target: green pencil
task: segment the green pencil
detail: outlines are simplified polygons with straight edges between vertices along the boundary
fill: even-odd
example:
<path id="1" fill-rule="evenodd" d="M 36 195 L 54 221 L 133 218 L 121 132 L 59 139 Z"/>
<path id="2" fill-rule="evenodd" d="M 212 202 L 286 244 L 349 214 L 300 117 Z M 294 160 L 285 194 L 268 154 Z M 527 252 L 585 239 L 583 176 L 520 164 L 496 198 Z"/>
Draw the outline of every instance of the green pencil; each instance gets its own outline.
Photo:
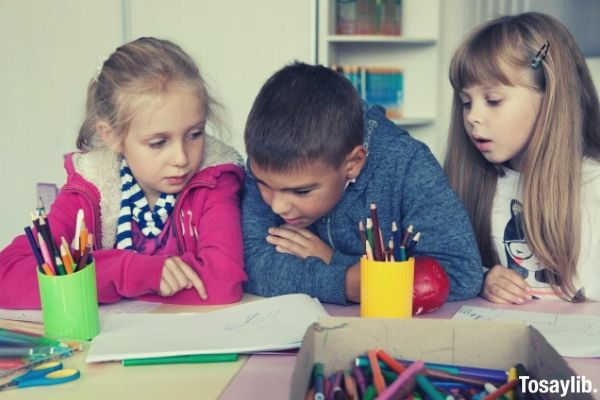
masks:
<path id="1" fill-rule="evenodd" d="M 156 357 L 129 359 L 122 360 L 123 366 L 138 366 L 149 365 L 166 364 L 189 363 L 205 363 L 228 362 L 237 361 L 238 357 L 238 353 L 226 353 L 224 354 L 206 354 L 186 355 L 178 356 Z"/>

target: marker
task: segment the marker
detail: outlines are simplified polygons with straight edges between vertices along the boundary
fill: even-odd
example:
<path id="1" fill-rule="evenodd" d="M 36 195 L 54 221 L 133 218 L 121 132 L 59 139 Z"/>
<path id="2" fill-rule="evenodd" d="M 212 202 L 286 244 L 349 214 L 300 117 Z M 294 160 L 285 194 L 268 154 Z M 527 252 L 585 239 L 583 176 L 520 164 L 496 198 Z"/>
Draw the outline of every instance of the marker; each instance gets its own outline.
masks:
<path id="1" fill-rule="evenodd" d="M 314 400 L 325 400 L 324 389 L 325 389 L 324 385 L 323 364 L 321 363 L 315 363 L 313 370 L 314 392 Z"/>
<path id="2" fill-rule="evenodd" d="M 424 375 L 419 374 L 415 377 L 417 384 L 430 399 L 435 400 L 445 400 L 445 396 L 434 387 Z"/>
<path id="3" fill-rule="evenodd" d="M 158 357 L 127 359 L 122 360 L 122 366 L 141 366 L 150 365 L 169 364 L 192 363 L 208 363 L 229 362 L 238 361 L 238 353 L 225 353 L 223 354 L 200 354 L 176 356 Z"/>

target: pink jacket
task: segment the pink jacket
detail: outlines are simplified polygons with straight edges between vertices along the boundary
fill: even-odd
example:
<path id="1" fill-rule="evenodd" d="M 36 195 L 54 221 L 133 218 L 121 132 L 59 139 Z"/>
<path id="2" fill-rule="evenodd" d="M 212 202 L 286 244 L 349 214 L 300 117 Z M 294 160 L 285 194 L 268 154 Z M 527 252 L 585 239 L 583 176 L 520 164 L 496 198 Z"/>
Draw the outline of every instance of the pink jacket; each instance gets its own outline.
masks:
<path id="1" fill-rule="evenodd" d="M 133 251 L 113 249 L 119 208 L 118 164 L 116 159 L 111 159 L 107 152 L 69 154 L 65 158 L 67 181 L 60 191 L 48 215 L 49 221 L 55 240 L 63 236 L 70 242 L 74 236 L 77 210 L 84 209 L 86 225 L 94 235 L 95 247 L 94 257 L 96 265 L 98 299 L 101 304 L 115 302 L 123 298 L 137 298 L 141 300 L 180 304 L 221 304 L 239 301 L 242 296 L 242 282 L 247 279 L 243 267 L 243 250 L 240 218 L 239 191 L 243 182 L 243 169 L 231 159 L 239 157 L 235 151 L 208 135 L 204 152 L 217 151 L 228 158 L 227 162 L 207 166 L 206 155 L 202 167 L 192 178 L 186 187 L 178 196 L 172 216 L 191 215 L 191 225 L 197 229 L 197 240 L 189 233 L 189 229 L 183 230 L 179 218 L 173 220 L 176 231 L 178 255 L 197 271 L 207 290 L 208 300 L 202 301 L 194 289 L 185 289 L 170 297 L 157 296 L 164 262 L 169 256 L 152 256 L 139 254 Z M 40 304 L 34 256 L 25 236 L 20 234 L 13 242 L 0 252 L 0 308 L 40 308 Z M 90 178 L 95 184 L 81 175 L 80 170 L 97 171 L 94 177 Z M 189 227 L 190 221 L 185 220 L 185 227 Z"/>

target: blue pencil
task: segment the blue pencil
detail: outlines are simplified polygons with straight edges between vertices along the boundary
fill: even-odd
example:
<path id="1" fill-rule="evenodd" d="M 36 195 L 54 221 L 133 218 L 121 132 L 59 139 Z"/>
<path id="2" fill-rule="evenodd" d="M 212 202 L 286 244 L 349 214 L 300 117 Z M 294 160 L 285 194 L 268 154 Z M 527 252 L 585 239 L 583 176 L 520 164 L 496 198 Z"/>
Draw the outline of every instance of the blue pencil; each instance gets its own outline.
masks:
<path id="1" fill-rule="evenodd" d="M 40 250 L 34 238 L 33 233 L 30 227 L 25 227 L 24 230 L 27 238 L 31 247 L 37 263 L 37 268 L 42 272 L 43 272 L 42 265 L 44 263 L 43 260 Z"/>

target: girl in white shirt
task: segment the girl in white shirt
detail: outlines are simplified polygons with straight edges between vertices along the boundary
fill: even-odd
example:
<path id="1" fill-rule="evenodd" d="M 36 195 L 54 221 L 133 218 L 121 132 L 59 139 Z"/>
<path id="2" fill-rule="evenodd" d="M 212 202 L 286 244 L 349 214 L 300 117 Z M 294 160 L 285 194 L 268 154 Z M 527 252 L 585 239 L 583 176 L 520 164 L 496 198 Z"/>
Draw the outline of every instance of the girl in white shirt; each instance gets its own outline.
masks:
<path id="1" fill-rule="evenodd" d="M 586 298 L 600 301 L 600 111 L 596 91 L 582 53 L 566 28 L 554 18 L 539 12 L 497 18 L 476 29 L 456 51 L 450 66 L 450 80 L 454 90 L 453 108 L 445 166 L 451 184 L 465 203 L 473 222 L 486 273 L 482 296 L 493 302 L 521 304 L 533 298 L 557 297 L 574 301 Z"/>

